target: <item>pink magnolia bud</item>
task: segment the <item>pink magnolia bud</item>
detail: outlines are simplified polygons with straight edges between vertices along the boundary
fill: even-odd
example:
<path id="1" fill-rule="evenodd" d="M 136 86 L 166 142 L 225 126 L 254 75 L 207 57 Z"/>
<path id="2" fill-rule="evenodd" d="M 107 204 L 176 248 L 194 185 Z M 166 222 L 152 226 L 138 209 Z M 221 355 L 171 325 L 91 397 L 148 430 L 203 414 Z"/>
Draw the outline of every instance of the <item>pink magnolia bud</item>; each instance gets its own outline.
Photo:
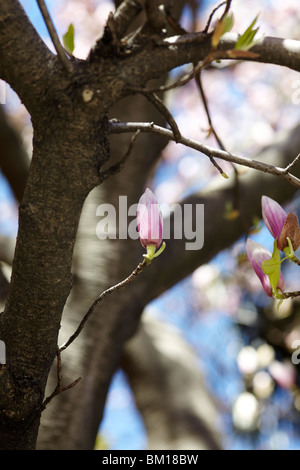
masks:
<path id="1" fill-rule="evenodd" d="M 283 208 L 274 200 L 266 196 L 262 196 L 262 213 L 263 219 L 268 229 L 274 238 L 279 240 L 280 235 L 287 217 L 287 215 Z M 278 246 L 279 250 L 281 248 Z"/>
<path id="2" fill-rule="evenodd" d="M 137 211 L 137 223 L 141 244 L 145 248 L 149 245 L 154 245 L 156 249 L 161 245 L 162 241 L 162 216 L 160 208 L 156 198 L 150 189 L 147 188 L 144 193 L 141 197 L 138 204 Z"/>
<path id="3" fill-rule="evenodd" d="M 266 293 L 270 297 L 272 297 L 272 289 L 269 278 L 264 272 L 262 268 L 262 262 L 272 257 L 271 253 L 260 244 L 250 239 L 248 239 L 246 243 L 246 250 L 248 258 L 255 272 L 259 278 Z M 285 281 L 281 272 L 280 277 L 277 286 L 277 288 L 284 292 L 285 285 Z"/>
<path id="4" fill-rule="evenodd" d="M 288 215 L 277 202 L 266 196 L 262 196 L 262 213 L 264 221 L 268 229 L 274 238 L 275 240 L 277 237 L 277 248 L 282 251 L 288 246 L 287 236 L 289 238 L 293 248 L 295 251 L 300 245 L 300 230 L 297 216 L 291 212 Z"/>

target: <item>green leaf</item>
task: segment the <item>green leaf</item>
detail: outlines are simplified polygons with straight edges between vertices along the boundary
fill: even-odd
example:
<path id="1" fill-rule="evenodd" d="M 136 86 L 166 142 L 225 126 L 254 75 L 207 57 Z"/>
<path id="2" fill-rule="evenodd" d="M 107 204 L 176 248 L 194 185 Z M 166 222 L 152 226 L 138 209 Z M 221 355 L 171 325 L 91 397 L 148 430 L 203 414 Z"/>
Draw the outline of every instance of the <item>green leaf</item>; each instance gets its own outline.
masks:
<path id="1" fill-rule="evenodd" d="M 257 15 L 250 25 L 245 31 L 239 38 L 236 43 L 234 49 L 238 50 L 242 50 L 246 51 L 252 47 L 255 43 L 254 38 L 259 28 L 253 29 L 255 25 L 258 18 L 258 16 Z"/>
<path id="2" fill-rule="evenodd" d="M 233 13 L 229 12 L 224 16 L 223 20 L 225 24 L 224 29 L 224 34 L 232 29 L 234 22 L 234 17 Z"/>
<path id="3" fill-rule="evenodd" d="M 216 48 L 218 46 L 221 36 L 227 32 L 231 30 L 234 22 L 234 17 L 232 13 L 231 12 L 226 14 L 223 18 L 217 21 L 215 28 L 212 35 L 212 41 L 211 39 L 212 48 Z"/>
<path id="4" fill-rule="evenodd" d="M 273 292 L 275 292 L 276 294 L 277 289 L 277 285 L 279 280 L 281 263 L 280 252 L 277 246 L 277 238 L 274 242 L 272 257 L 271 258 L 264 261 L 263 260 L 262 267 L 263 271 L 269 278 L 270 282 Z"/>
<path id="5" fill-rule="evenodd" d="M 68 53 L 72 54 L 74 50 L 74 27 L 72 23 L 71 23 L 68 28 L 67 32 L 63 35 L 63 44 Z"/>

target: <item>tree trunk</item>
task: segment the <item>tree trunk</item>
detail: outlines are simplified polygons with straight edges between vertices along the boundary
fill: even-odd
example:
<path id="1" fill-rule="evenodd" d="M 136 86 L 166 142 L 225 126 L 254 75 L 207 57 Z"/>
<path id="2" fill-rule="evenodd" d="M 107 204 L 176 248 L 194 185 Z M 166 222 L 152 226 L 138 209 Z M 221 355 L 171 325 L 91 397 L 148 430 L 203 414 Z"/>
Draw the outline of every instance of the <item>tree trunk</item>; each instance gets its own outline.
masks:
<path id="1" fill-rule="evenodd" d="M 136 92 L 143 92 L 150 80 L 157 79 L 176 67 L 205 60 L 213 51 L 213 58 L 230 58 L 228 51 L 236 45 L 237 35 L 228 33 L 221 38 L 217 51 L 211 48 L 211 35 L 206 32 L 187 34 L 175 23 L 175 30 L 180 30 L 180 34 L 167 39 L 163 25 L 167 15 L 158 22 L 156 12 L 161 13 L 157 2 L 123 2 L 124 9 L 109 17 L 106 28 L 85 61 L 67 56 L 59 41 L 51 34 L 58 55 L 52 54 L 38 35 L 17 0 L 0 0 L 0 77 L 12 86 L 30 113 L 34 130 L 33 155 L 26 187 L 19 211 L 19 229 L 7 302 L 0 318 L 0 337 L 7 347 L 7 366 L 0 370 L 0 444 L 2 449 L 34 449 L 47 378 L 57 352 L 57 342 L 63 309 L 67 300 L 61 336 L 62 341 L 72 333 L 90 304 L 101 291 L 127 276 L 142 258 L 143 249 L 133 240 L 108 240 L 100 243 L 95 234 L 95 215 L 98 204 L 105 202 L 118 206 L 118 195 L 127 195 L 129 205 L 136 202 L 146 186 L 165 141 L 151 136 L 139 138 L 131 162 L 120 175 L 113 176 L 86 200 L 87 196 L 103 179 L 102 167 L 110 157 L 108 142 L 109 125 L 107 115 L 114 104 Z M 173 240 L 164 257 L 148 268 L 134 283 L 101 303 L 76 342 L 62 354 L 63 377 L 67 384 L 80 374 L 83 380 L 67 394 L 71 399 L 64 401 L 63 393 L 48 405 L 44 418 L 51 416 L 52 435 L 41 439 L 41 447 L 87 449 L 92 448 L 102 414 L 110 381 L 120 362 L 125 343 L 135 332 L 145 304 L 188 274 L 195 268 L 235 241 L 246 230 L 242 219 L 223 221 L 226 202 L 234 201 L 234 184 L 192 196 L 186 201 L 194 205 L 205 202 L 208 215 L 205 225 L 205 250 L 186 254 L 182 240 Z M 286 181 L 261 174 L 257 177 L 251 174 L 240 178 L 240 199 L 243 216 L 249 221 L 259 213 L 261 188 L 269 188 L 269 196 L 282 190 L 280 198 L 289 198 L 295 191 Z M 283 65 L 299 72 L 299 43 L 265 37 L 255 45 L 250 60 Z M 274 145 L 271 164 L 285 167 L 292 159 L 290 150 Z M 144 8 L 147 20 L 129 39 L 124 37 L 137 12 Z M 77 243 L 73 278 L 72 267 L 76 234 L 84 202 L 85 208 Z M 114 143 L 124 142 L 122 137 L 113 137 Z M 237 58 L 246 59 L 243 53 Z"/>
<path id="2" fill-rule="evenodd" d="M 33 156 L 26 188 L 19 212 L 19 233 L 15 253 L 12 277 L 6 307 L 0 318 L 1 339 L 7 344 L 7 362 L 10 366 L 3 373 L 1 388 L 5 385 L 6 391 L 0 419 L 0 441 L 4 448 L 23 449 L 34 448 L 44 390 L 50 368 L 56 355 L 56 346 L 62 311 L 72 285 L 71 268 L 74 244 L 83 202 L 97 179 L 98 168 L 105 157 L 99 136 L 95 142 L 95 136 L 105 135 L 100 122 L 92 122 L 83 128 L 79 119 L 74 125 L 65 126 L 66 116 L 61 119 L 57 115 L 55 121 L 47 118 L 35 126 Z M 74 122 L 74 116 L 70 115 L 69 120 Z"/>

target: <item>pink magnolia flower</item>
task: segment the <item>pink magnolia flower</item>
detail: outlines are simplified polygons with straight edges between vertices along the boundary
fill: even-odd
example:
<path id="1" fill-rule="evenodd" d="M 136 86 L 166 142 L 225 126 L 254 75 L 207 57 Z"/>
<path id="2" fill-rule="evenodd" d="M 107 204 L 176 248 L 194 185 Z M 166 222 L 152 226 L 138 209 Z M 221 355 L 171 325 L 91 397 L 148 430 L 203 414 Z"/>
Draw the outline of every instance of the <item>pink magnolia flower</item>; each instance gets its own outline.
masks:
<path id="1" fill-rule="evenodd" d="M 160 208 L 156 198 L 150 189 L 147 188 L 144 193 L 141 197 L 138 204 L 137 211 L 137 223 L 141 244 L 145 248 L 150 245 L 154 245 L 156 249 L 161 245 L 162 241 L 162 216 Z"/>
<path id="2" fill-rule="evenodd" d="M 281 206 L 277 202 L 270 198 L 266 196 L 262 196 L 262 214 L 265 224 L 272 235 L 275 239 L 279 239 L 281 233 L 285 222 L 287 217 L 287 214 Z"/>
<path id="3" fill-rule="evenodd" d="M 269 278 L 264 272 L 262 268 L 262 262 L 272 257 L 271 253 L 260 244 L 250 239 L 248 239 L 246 243 L 246 250 L 248 258 L 255 272 L 259 278 L 262 284 L 264 290 L 266 294 L 270 297 L 272 297 L 272 289 Z M 280 277 L 277 286 L 277 288 L 284 292 L 285 285 L 285 281 L 281 272 Z"/>
<path id="4" fill-rule="evenodd" d="M 268 229 L 274 238 L 275 240 L 277 237 L 277 246 L 279 250 L 283 251 L 284 248 L 288 246 L 287 236 L 290 240 L 295 251 L 300 245 L 300 234 L 299 223 L 296 215 L 291 212 L 288 215 L 281 206 L 274 200 L 266 196 L 262 196 L 262 213 L 263 219 Z"/>

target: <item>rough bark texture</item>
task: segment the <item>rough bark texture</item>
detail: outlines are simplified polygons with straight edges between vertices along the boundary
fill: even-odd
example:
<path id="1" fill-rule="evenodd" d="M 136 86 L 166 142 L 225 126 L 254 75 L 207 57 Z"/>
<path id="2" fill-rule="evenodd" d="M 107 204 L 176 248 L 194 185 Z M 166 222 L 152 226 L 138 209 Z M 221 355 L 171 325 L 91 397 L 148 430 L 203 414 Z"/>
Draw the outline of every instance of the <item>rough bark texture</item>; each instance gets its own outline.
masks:
<path id="1" fill-rule="evenodd" d="M 194 63 L 205 58 L 210 50 L 210 35 L 199 33 L 172 38 L 171 42 L 166 41 L 161 29 L 164 20 L 153 15 L 157 2 L 146 2 L 146 20 L 142 28 L 125 40 L 122 36 L 139 9 L 144 8 L 144 2 L 123 2 L 115 17 L 110 16 L 106 29 L 85 61 L 72 58 L 68 69 L 49 51 L 28 20 L 17 0 L 0 0 L 0 77 L 8 82 L 20 97 L 30 113 L 34 131 L 32 161 L 19 213 L 19 228 L 9 292 L 4 311 L 0 317 L 0 338 L 7 345 L 7 366 L 0 371 L 0 449 L 35 449 L 42 403 L 49 372 L 55 358 L 63 310 L 73 285 L 73 289 L 67 306 L 65 328 L 59 341 L 63 341 L 74 329 L 96 295 L 128 274 L 142 258 L 143 251 L 134 241 L 114 240 L 99 242 L 95 234 L 95 215 L 98 204 L 105 202 L 117 205 L 119 195 L 128 195 L 128 205 L 137 202 L 165 142 L 150 136 L 141 138 L 130 163 L 123 172 L 111 178 L 98 188 L 103 167 L 110 157 L 107 114 L 112 117 L 113 105 L 153 79 L 157 79 L 173 68 L 189 62 Z M 92 448 L 102 414 L 110 381 L 120 362 L 125 343 L 138 327 L 140 316 L 146 303 L 184 277 L 200 264 L 207 261 L 220 250 L 228 246 L 243 233 L 244 227 L 240 220 L 223 222 L 225 202 L 233 198 L 232 186 L 228 185 L 191 198 L 186 202 L 205 203 L 205 249 L 196 253 L 183 250 L 184 241 L 173 240 L 166 254 L 125 290 L 120 291 L 117 300 L 110 298 L 97 310 L 75 344 L 63 353 L 63 378 L 68 383 L 81 375 L 83 380 L 69 393 L 71 398 L 66 403 L 63 393 L 45 411 L 45 430 L 49 422 L 53 433 L 43 433 L 40 441 L 43 448 L 86 449 Z M 296 189 L 284 181 L 262 174 L 254 176 L 251 172 L 241 179 L 241 204 L 247 218 L 259 213 L 260 189 L 269 187 L 269 196 L 275 196 L 279 202 L 291 196 Z M 265 38 L 255 49 L 259 61 L 281 64 L 299 71 L 299 45 L 297 41 L 291 45 L 279 39 Z M 278 145 L 268 157 L 274 165 L 285 166 L 297 152 L 299 132 L 290 137 L 290 147 Z M 220 55 L 232 47 L 236 38 L 227 35 L 220 44 Z M 83 214 L 74 260 L 73 255 L 77 231 L 83 207 Z M 221 234 L 215 242 L 214 233 Z M 72 264 L 76 275 L 72 278 Z M 147 158 L 142 150 L 147 147 Z"/>

